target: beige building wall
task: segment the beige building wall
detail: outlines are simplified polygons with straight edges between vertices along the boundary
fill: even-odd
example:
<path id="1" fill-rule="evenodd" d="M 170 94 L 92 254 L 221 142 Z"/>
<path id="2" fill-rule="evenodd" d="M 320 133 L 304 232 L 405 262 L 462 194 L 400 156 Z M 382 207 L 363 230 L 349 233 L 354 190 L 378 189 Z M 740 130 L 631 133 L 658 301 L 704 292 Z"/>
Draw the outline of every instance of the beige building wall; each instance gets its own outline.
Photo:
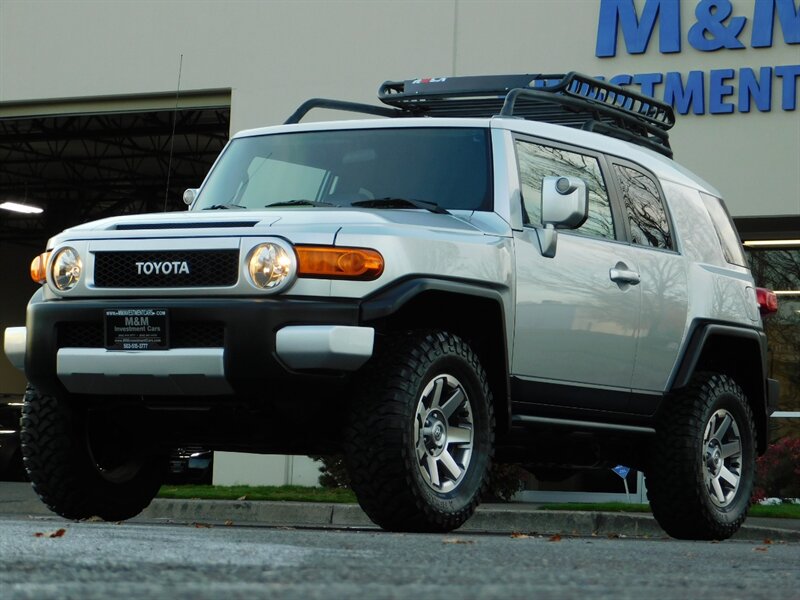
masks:
<path id="1" fill-rule="evenodd" d="M 629 55 L 621 42 L 615 58 L 595 57 L 600 0 L 335 0 L 170 1 L 0 0 L 0 118 L 15 104 L 56 99 L 171 92 L 177 87 L 179 61 L 183 54 L 182 90 L 232 89 L 232 131 L 280 122 L 303 100 L 319 95 L 374 103 L 377 86 L 384 80 L 429 76 L 495 73 L 580 71 L 595 75 L 703 70 L 800 64 L 800 44 L 785 44 L 779 21 L 775 18 L 772 48 L 750 48 L 755 0 L 733 0 L 733 16 L 748 19 L 739 37 L 745 49 L 699 52 L 686 41 L 699 3 L 694 0 L 681 0 L 681 53 L 659 54 L 658 22 L 646 53 Z M 679 117 L 672 138 L 678 160 L 720 188 L 734 215 L 778 215 L 800 213 L 800 119 L 797 112 L 780 110 L 781 83 L 774 78 L 772 111 Z M 634 0 L 637 10 L 642 13 L 646 0 Z"/>

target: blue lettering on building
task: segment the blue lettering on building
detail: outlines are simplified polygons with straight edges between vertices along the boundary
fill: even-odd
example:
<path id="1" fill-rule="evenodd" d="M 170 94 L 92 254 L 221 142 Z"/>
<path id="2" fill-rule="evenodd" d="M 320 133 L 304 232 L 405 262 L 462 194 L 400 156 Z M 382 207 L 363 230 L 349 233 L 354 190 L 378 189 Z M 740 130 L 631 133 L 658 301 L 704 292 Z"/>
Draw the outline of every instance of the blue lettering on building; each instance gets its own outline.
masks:
<path id="1" fill-rule="evenodd" d="M 640 15 L 637 11 L 633 0 L 601 0 L 600 5 L 596 46 L 596 57 L 616 57 L 618 42 L 618 34 L 621 29 L 626 50 L 630 54 L 641 54 L 646 52 L 655 29 L 658 23 L 659 50 L 662 54 L 681 52 L 680 0 L 646 0 Z M 746 47 L 740 37 L 748 21 L 747 16 L 733 14 L 734 6 L 730 0 L 701 0 L 695 8 L 695 22 L 689 29 L 687 38 L 691 46 L 697 50 L 707 52 L 723 49 L 740 49 Z M 785 44 L 800 44 L 800 7 L 795 5 L 795 0 L 755 0 L 750 43 L 753 48 L 772 47 L 776 13 Z"/>
<path id="2" fill-rule="evenodd" d="M 796 109 L 797 101 L 797 94 L 796 94 L 798 78 L 800 77 L 800 65 L 791 65 L 787 66 L 779 66 L 774 69 L 776 78 L 782 78 L 782 109 L 787 111 Z"/>
<path id="3" fill-rule="evenodd" d="M 610 57 L 616 55 L 618 30 L 621 29 L 628 53 L 633 54 L 641 54 L 646 51 L 657 20 L 659 21 L 659 50 L 663 53 L 679 53 L 681 48 L 680 29 L 680 3 L 675 0 L 647 0 L 641 16 L 637 15 L 633 0 L 601 0 L 596 49 L 596 57 Z"/>
<path id="4" fill-rule="evenodd" d="M 790 44 L 800 44 L 800 7 L 795 7 L 794 0 L 756 0 L 753 18 L 751 44 L 752 48 L 772 47 L 776 5 L 779 22 L 785 43 Z"/>
<path id="5" fill-rule="evenodd" d="M 662 98 L 680 114 L 729 114 L 735 112 L 751 112 L 753 105 L 759 112 L 769 112 L 772 108 L 773 91 L 780 95 L 780 108 L 785 111 L 796 111 L 800 76 L 800 65 L 775 66 L 714 69 L 706 72 L 697 70 L 684 74 L 677 72 L 659 73 L 619 74 L 609 78 L 612 83 L 622 86 L 637 85 L 644 95 Z M 685 33 L 690 48 L 703 52 L 744 49 L 748 43 L 753 48 L 772 48 L 777 28 L 785 44 L 800 44 L 800 7 L 795 0 L 755 0 L 752 15 L 736 14 L 736 4 L 730 0 L 699 0 L 695 6 L 693 22 Z M 623 45 L 628 54 L 645 54 L 657 32 L 659 53 L 666 54 L 681 52 L 683 33 L 681 27 L 680 0 L 645 0 L 636 7 L 633 0 L 600 0 L 596 50 L 596 56 L 603 58 L 616 56 L 618 47 Z"/>
<path id="6" fill-rule="evenodd" d="M 712 114 L 726 114 L 734 112 L 734 106 L 731 102 L 726 102 L 725 99 L 734 93 L 734 87 L 727 82 L 734 78 L 735 74 L 734 69 L 716 69 L 710 71 L 710 83 L 709 112 Z"/>
<path id="7" fill-rule="evenodd" d="M 716 69 L 706 72 L 694 70 L 685 75 L 679 72 L 630 74 L 622 74 L 611 77 L 609 81 L 617 85 L 638 85 L 642 94 L 663 100 L 674 107 L 678 114 L 729 114 L 735 112 L 750 112 L 753 103 L 760 112 L 770 112 L 773 89 L 780 86 L 781 109 L 785 111 L 797 111 L 797 89 L 800 82 L 800 64 L 773 67 L 763 67 L 757 70 L 747 67 L 737 69 Z"/>
<path id="8" fill-rule="evenodd" d="M 696 22 L 688 31 L 688 42 L 695 48 L 702 51 L 714 51 L 722 48 L 735 49 L 741 49 L 746 48 L 738 38 L 747 21 L 745 17 L 731 17 L 733 10 L 730 0 L 704 0 L 698 3 L 695 12 Z"/>
<path id="9" fill-rule="evenodd" d="M 739 112 L 746 113 L 751 111 L 751 101 L 754 101 L 757 109 L 762 112 L 766 112 L 770 111 L 772 91 L 772 69 L 769 67 L 762 67 L 757 78 L 752 69 L 741 69 L 739 76 L 740 81 L 739 84 L 738 107 Z"/>
<path id="10" fill-rule="evenodd" d="M 702 71 L 691 71 L 687 77 L 686 83 L 683 82 L 681 72 L 670 72 L 666 74 L 663 100 L 673 106 L 679 114 L 686 114 L 691 110 L 694 114 L 701 115 L 705 113 L 705 96 L 704 75 Z"/>

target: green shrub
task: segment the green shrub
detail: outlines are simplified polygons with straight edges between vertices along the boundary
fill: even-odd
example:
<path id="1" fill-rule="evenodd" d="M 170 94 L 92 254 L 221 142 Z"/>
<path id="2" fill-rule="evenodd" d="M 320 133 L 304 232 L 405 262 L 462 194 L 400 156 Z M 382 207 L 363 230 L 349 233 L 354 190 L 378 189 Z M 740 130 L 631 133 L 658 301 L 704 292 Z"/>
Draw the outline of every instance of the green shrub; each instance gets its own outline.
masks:
<path id="1" fill-rule="evenodd" d="M 489 478 L 488 492 L 484 495 L 484 499 L 488 501 L 498 501 L 509 502 L 517 492 L 523 489 L 524 483 L 524 478 L 527 473 L 522 467 L 516 464 L 494 463 Z"/>
<path id="2" fill-rule="evenodd" d="M 339 489 L 350 487 L 350 480 L 344 462 L 343 456 L 339 455 L 319 455 L 309 457 L 321 463 L 320 470 L 319 482 L 322 487 Z"/>

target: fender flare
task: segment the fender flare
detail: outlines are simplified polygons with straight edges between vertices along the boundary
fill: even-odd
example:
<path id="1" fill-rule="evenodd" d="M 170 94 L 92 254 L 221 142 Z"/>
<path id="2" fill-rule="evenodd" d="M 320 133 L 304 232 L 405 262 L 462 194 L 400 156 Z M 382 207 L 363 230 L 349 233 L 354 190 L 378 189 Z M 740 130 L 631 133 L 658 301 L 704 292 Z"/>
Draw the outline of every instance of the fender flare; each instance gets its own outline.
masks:
<path id="1" fill-rule="evenodd" d="M 764 452 L 767 445 L 769 417 L 777 407 L 779 388 L 778 382 L 767 377 L 768 370 L 767 359 L 767 338 L 763 330 L 739 326 L 702 321 L 693 322 L 690 335 L 671 378 L 668 382 L 667 391 L 671 392 L 686 386 L 693 376 L 706 345 L 719 338 L 735 338 L 755 344 L 758 350 L 760 360 L 755 364 L 758 369 L 757 377 L 751 383 L 751 388 L 755 393 L 748 394 L 755 421 L 757 437 L 757 447 L 759 454 Z"/>
<path id="2" fill-rule="evenodd" d="M 497 305 L 502 325 L 500 333 L 503 352 L 502 363 L 502 373 L 503 399 L 495 397 L 495 402 L 498 424 L 503 423 L 502 428 L 506 430 L 511 426 L 511 403 L 509 327 L 513 327 L 513 322 L 509 324 L 504 293 L 508 288 L 503 285 L 434 277 L 408 277 L 384 287 L 364 298 L 360 304 L 360 323 L 372 322 L 390 317 L 398 312 L 411 301 L 427 292 L 440 292 L 489 300 Z M 504 414 L 500 414 L 499 409 L 502 405 Z"/>
<path id="3" fill-rule="evenodd" d="M 767 371 L 767 342 L 766 335 L 763 331 L 747 328 L 700 321 L 692 324 L 690 335 L 675 369 L 667 385 L 667 390 L 671 391 L 686 386 L 693 375 L 700 357 L 708 340 L 714 337 L 734 337 L 753 341 L 759 346 L 760 358 L 761 379 L 765 379 L 765 375 Z"/>

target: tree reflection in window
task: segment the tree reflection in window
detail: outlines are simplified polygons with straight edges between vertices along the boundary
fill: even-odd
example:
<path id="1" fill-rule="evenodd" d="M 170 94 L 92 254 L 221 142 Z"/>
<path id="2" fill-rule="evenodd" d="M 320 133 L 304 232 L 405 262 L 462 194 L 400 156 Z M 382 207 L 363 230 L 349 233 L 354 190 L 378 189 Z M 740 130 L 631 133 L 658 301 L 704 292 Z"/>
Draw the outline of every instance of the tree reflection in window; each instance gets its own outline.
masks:
<path id="1" fill-rule="evenodd" d="M 630 225 L 632 239 L 633 243 L 657 248 L 668 249 L 672 248 L 672 242 L 668 219 L 655 182 L 648 176 L 634 169 L 619 165 L 614 165 Z"/>
<path id="2" fill-rule="evenodd" d="M 779 311 L 763 320 L 768 340 L 768 375 L 780 382 L 780 393 L 778 410 L 791 412 L 800 411 L 800 331 L 800 248 L 784 248 L 754 249 L 747 250 L 747 256 L 756 285 L 783 292 L 779 299 Z M 800 437 L 800 419 L 771 419 L 770 438 L 774 440 L 786 436 Z"/>
<path id="3" fill-rule="evenodd" d="M 589 215 L 586 222 L 579 228 L 573 231 L 585 235 L 614 239 L 614 231 L 609 199 L 598 161 L 593 157 L 528 142 L 517 141 L 516 145 L 524 208 L 527 215 L 526 223 L 541 226 L 542 183 L 544 178 L 550 176 L 560 176 L 579 177 L 586 183 L 589 201 Z"/>

